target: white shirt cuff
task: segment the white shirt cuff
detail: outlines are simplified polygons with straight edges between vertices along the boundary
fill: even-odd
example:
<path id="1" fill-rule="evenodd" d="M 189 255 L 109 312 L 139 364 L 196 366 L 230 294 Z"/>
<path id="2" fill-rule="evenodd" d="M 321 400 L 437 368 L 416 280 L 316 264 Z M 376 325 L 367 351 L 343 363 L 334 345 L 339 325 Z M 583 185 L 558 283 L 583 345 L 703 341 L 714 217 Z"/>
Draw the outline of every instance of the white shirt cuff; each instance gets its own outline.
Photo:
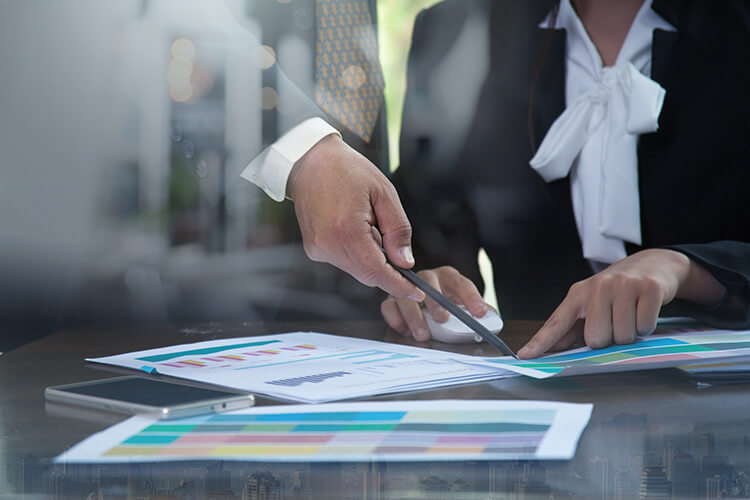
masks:
<path id="1" fill-rule="evenodd" d="M 301 122 L 264 150 L 241 172 L 241 177 L 252 182 L 262 189 L 275 201 L 284 201 L 286 194 L 286 186 L 289 175 L 295 163 L 324 137 L 333 134 L 342 135 L 322 118 L 314 117 Z"/>

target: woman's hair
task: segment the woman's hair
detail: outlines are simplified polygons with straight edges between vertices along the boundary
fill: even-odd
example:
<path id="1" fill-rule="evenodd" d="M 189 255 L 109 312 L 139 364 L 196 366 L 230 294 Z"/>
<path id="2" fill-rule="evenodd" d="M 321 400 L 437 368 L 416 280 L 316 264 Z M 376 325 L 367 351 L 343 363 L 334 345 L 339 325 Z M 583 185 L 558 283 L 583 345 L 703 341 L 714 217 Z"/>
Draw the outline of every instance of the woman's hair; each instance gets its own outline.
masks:
<path id="1" fill-rule="evenodd" d="M 554 36 L 554 29 L 548 29 L 539 52 L 530 84 L 529 99 L 528 107 L 527 124 L 532 154 L 536 153 L 537 147 L 535 140 L 535 133 L 533 121 L 533 106 L 535 93 L 544 60 L 548 52 L 552 37 Z M 556 25 L 560 6 L 560 0 L 556 0 L 553 4 L 549 17 L 549 25 L 553 27 Z"/>

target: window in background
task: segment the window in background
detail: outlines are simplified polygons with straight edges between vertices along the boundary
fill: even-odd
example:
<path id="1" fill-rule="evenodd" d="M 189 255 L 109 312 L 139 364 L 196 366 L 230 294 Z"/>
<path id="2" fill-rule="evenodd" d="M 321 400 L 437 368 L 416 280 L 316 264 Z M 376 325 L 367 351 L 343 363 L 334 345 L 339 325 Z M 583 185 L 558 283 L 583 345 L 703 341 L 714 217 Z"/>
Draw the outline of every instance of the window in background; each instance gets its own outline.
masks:
<path id="1" fill-rule="evenodd" d="M 441 0 L 413 0 L 406 2 L 402 0 L 378 0 L 379 55 L 385 78 L 385 98 L 388 117 L 388 133 L 390 165 L 393 170 L 399 165 L 399 134 L 401 126 L 401 117 L 406 81 L 406 68 L 414 21 L 420 11 L 439 2 Z"/>
<path id="2" fill-rule="evenodd" d="M 385 98 L 388 117 L 388 130 L 389 154 L 391 169 L 395 170 L 399 164 L 399 138 L 406 81 L 406 68 L 414 21 L 419 12 L 437 3 L 442 0 L 414 0 L 406 2 L 402 0 L 378 0 L 379 55 L 385 78 Z M 484 299 L 494 307 L 498 308 L 494 287 L 492 264 L 482 248 L 478 256 L 480 270 L 485 286 Z"/>

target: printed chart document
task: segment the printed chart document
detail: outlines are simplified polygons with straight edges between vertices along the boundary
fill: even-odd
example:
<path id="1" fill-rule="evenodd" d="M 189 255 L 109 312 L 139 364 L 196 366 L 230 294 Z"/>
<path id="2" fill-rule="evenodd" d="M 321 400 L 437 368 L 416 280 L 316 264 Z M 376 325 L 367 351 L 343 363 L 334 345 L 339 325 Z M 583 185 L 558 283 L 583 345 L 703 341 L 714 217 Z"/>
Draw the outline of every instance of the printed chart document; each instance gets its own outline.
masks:
<path id="1" fill-rule="evenodd" d="M 88 438 L 56 458 L 57 463 L 99 463 L 150 462 L 182 460 L 251 460 L 291 462 L 360 461 L 428 461 L 570 459 L 574 455 L 578 441 L 590 418 L 593 405 L 538 401 L 435 400 L 423 401 L 341 403 L 263 407 L 175 420 L 158 420 L 141 416 L 134 417 Z"/>
<path id="2" fill-rule="evenodd" d="M 86 360 L 157 373 L 259 393 L 300 402 L 315 403 L 388 393 L 430 388 L 496 379 L 517 374 L 496 366 L 481 366 L 460 361 L 471 361 L 473 357 L 434 350 L 361 339 L 310 332 L 296 332 L 281 334 L 210 341 L 167 347 Z"/>
<path id="3" fill-rule="evenodd" d="M 517 360 L 510 358 L 484 358 L 473 362 L 487 367 L 494 366 L 539 379 L 553 377 L 661 368 L 750 358 L 750 331 L 722 330 L 692 326 L 684 327 L 678 324 L 669 324 L 658 329 L 652 336 L 637 339 L 635 343 L 627 345 L 613 345 L 606 348 L 593 350 L 588 348 L 570 350 L 531 360 Z"/>
<path id="4" fill-rule="evenodd" d="M 730 362 L 712 363 L 696 365 L 686 365 L 677 367 L 680 371 L 690 379 L 699 384 L 706 384 L 710 385 L 719 384 L 746 383 L 750 380 L 750 359 L 738 362 Z"/>

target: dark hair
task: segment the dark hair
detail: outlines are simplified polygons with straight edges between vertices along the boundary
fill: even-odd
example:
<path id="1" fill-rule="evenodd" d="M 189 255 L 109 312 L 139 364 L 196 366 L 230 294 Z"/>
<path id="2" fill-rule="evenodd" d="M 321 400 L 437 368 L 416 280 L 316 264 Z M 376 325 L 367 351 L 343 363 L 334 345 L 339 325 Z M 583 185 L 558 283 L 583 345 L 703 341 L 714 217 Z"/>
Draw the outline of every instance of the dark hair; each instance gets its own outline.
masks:
<path id="1" fill-rule="evenodd" d="M 554 29 L 548 29 L 539 52 L 530 84 L 527 121 L 527 124 L 532 154 L 535 154 L 537 147 L 535 140 L 535 133 L 532 116 L 535 91 L 537 86 L 544 60 L 548 52 L 552 37 L 554 36 Z M 551 26 L 555 26 L 557 21 L 560 5 L 560 0 L 555 0 L 552 7 L 549 17 Z"/>

